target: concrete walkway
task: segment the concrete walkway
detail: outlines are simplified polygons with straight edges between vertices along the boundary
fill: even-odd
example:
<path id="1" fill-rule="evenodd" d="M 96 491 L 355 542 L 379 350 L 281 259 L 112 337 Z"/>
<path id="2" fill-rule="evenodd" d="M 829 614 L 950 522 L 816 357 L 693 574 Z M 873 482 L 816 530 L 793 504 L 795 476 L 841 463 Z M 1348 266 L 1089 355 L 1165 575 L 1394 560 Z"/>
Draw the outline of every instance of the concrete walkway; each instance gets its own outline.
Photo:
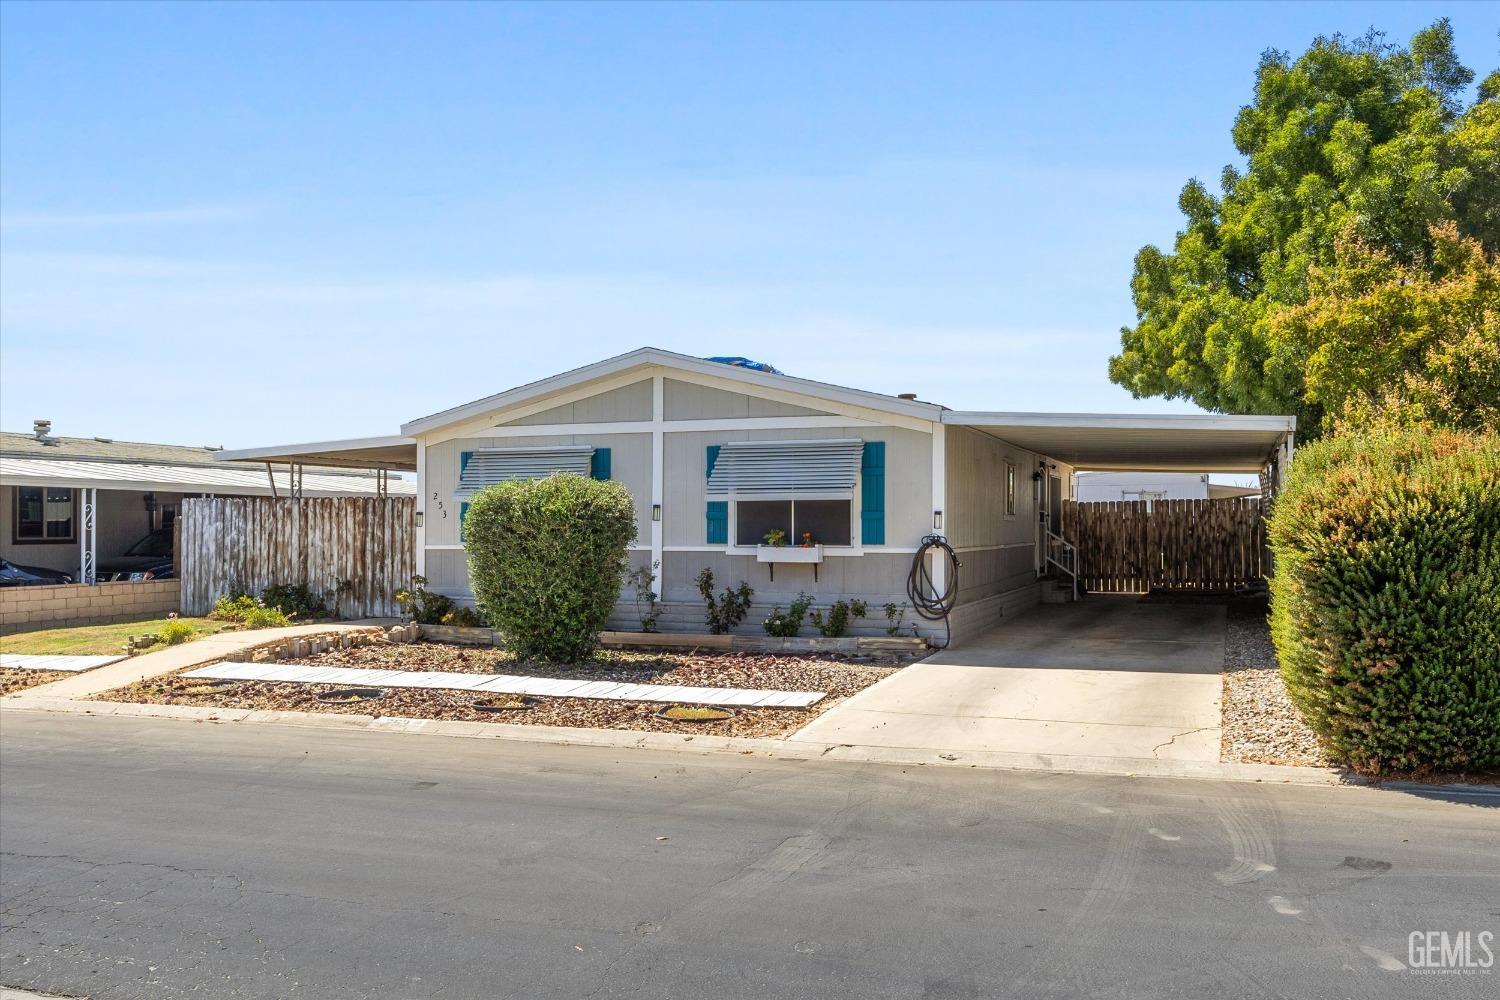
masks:
<path id="1" fill-rule="evenodd" d="M 76 655 L 54 654 L 0 654 L 0 668 L 24 669 L 44 671 L 81 672 L 126 659 L 125 655 Z"/>
<path id="2" fill-rule="evenodd" d="M 1215 761 L 1219 760 L 1221 672 L 1224 654 L 1225 612 L 1222 606 L 1146 604 L 1133 597 L 1091 596 L 1076 604 L 1040 606 L 976 638 L 905 669 L 828 712 L 797 733 L 794 739 L 851 745 L 1170 761 Z"/>

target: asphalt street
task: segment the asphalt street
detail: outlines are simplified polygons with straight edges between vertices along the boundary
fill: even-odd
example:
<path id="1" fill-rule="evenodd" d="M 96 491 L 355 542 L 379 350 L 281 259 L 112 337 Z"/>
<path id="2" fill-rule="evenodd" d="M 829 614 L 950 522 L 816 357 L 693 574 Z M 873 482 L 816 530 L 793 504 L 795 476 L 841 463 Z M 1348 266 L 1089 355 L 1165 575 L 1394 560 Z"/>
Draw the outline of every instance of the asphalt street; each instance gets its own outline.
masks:
<path id="1" fill-rule="evenodd" d="M 1194 997 L 1492 997 L 1500 994 L 1500 969 L 1414 969 L 1411 934 L 1500 931 L 1500 799 L 1419 796 L 1386 790 L 895 766 L 569 747 L 407 735 L 7 712 L 0 719 L 0 984 L 92 998 L 573 998 Z"/>

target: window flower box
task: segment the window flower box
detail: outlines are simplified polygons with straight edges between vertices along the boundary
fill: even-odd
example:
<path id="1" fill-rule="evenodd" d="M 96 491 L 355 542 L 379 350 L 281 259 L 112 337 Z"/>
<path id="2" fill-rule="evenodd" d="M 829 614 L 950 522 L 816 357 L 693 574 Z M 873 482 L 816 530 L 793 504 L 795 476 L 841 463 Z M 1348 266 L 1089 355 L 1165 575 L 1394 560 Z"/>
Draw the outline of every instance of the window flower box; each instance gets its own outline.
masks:
<path id="1" fill-rule="evenodd" d="M 814 564 L 824 562 L 823 547 L 820 543 L 807 546 L 795 546 L 787 545 L 779 546 L 757 545 L 757 562 L 768 563 L 791 563 Z"/>
<path id="2" fill-rule="evenodd" d="M 781 546 L 759 545 L 756 550 L 757 562 L 770 564 L 770 580 L 775 581 L 775 564 L 811 564 L 815 583 L 818 578 L 818 567 L 823 561 L 823 547 L 820 543 L 804 546 Z"/>

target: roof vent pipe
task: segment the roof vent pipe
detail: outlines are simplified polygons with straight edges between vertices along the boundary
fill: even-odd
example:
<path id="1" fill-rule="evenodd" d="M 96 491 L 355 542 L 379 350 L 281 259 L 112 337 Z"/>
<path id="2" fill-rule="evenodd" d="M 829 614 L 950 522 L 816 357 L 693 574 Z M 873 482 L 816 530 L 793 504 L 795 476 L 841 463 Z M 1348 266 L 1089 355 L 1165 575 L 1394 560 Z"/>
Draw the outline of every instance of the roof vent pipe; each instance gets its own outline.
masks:
<path id="1" fill-rule="evenodd" d="M 916 393 L 900 393 L 897 398 L 912 401 L 916 401 L 918 397 Z"/>
<path id="2" fill-rule="evenodd" d="M 52 424 L 50 420 L 37 419 L 33 423 L 33 430 L 35 438 L 40 441 L 46 441 L 50 436 L 50 432 Z"/>

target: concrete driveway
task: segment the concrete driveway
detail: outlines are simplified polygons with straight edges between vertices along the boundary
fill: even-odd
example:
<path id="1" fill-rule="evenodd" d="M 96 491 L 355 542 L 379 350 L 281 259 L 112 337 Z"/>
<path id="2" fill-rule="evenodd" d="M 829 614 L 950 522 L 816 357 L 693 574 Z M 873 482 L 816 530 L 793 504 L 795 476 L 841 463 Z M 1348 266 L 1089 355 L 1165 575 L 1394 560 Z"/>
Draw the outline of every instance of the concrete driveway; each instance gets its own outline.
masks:
<path id="1" fill-rule="evenodd" d="M 1225 637 L 1225 610 L 1222 606 L 1149 604 L 1132 597 L 1094 596 L 1073 604 L 1039 606 L 974 638 L 899 672 L 818 718 L 794 738 L 852 745 L 1189 761 L 1219 760 L 1221 677 Z"/>

